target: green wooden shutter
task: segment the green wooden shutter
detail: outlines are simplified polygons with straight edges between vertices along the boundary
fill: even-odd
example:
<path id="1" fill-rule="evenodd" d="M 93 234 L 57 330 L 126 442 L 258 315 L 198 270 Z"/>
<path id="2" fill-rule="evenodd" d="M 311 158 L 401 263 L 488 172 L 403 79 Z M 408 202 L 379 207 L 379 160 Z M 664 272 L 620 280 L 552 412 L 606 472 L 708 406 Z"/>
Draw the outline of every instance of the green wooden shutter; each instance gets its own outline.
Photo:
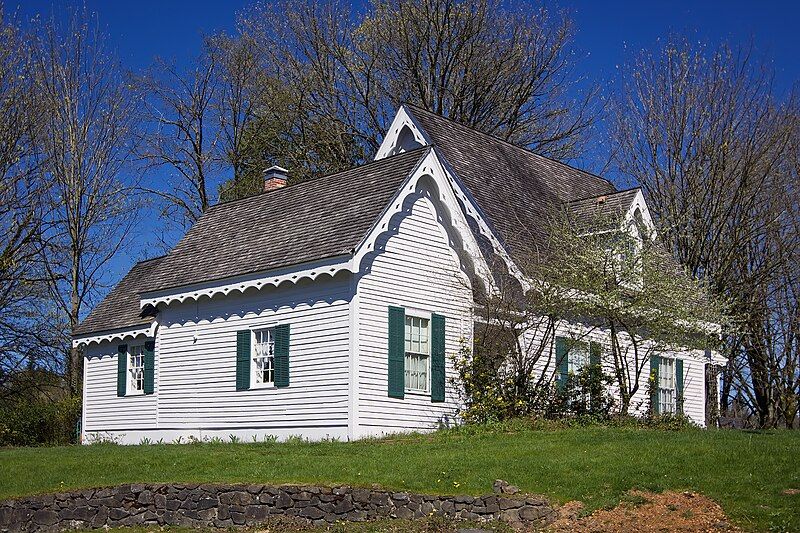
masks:
<path id="1" fill-rule="evenodd" d="M 144 344 L 144 383 L 143 388 L 144 394 L 154 394 L 154 366 L 155 362 L 154 353 L 154 341 L 146 341 Z"/>
<path id="2" fill-rule="evenodd" d="M 404 399 L 405 379 L 404 377 L 405 371 L 404 365 L 405 361 L 405 315 L 404 308 L 399 307 L 389 306 L 388 315 L 388 397 Z"/>
<path id="3" fill-rule="evenodd" d="M 118 347 L 118 359 L 117 392 L 117 396 L 122 397 L 126 395 L 127 371 L 127 359 L 128 357 L 126 344 L 120 344 Z"/>
<path id="4" fill-rule="evenodd" d="M 562 337 L 556 337 L 556 364 L 558 371 L 557 383 L 560 388 L 564 388 L 566 385 L 568 377 L 568 343 L 566 338 Z"/>
<path id="5" fill-rule="evenodd" d="M 590 408 L 594 411 L 599 410 L 602 391 L 602 384 L 599 380 L 601 375 L 601 361 L 602 347 L 600 343 L 591 341 L 589 345 L 590 357 L 590 368 L 593 373 L 590 383 L 590 399 Z"/>
<path id="6" fill-rule="evenodd" d="M 290 327 L 288 324 L 279 325 L 274 328 L 274 344 L 275 386 L 279 388 L 288 387 L 290 383 L 289 367 Z"/>
<path id="7" fill-rule="evenodd" d="M 682 415 L 684 414 L 684 384 L 683 359 L 676 359 L 675 362 L 676 384 L 676 413 Z"/>
<path id="8" fill-rule="evenodd" d="M 602 354 L 601 344 L 597 342 L 590 342 L 590 365 L 595 366 L 601 366 L 601 352 Z"/>
<path id="9" fill-rule="evenodd" d="M 444 402 L 445 398 L 445 317 L 437 314 L 432 314 L 431 321 L 431 402 Z"/>
<path id="10" fill-rule="evenodd" d="M 250 330 L 239 330 L 237 334 L 236 367 L 236 391 L 248 390 L 250 386 L 250 370 L 251 344 L 252 334 Z"/>
<path id="11" fill-rule="evenodd" d="M 660 357 L 656 355 L 651 355 L 650 363 L 650 383 L 651 387 L 650 396 L 652 414 L 659 415 L 659 378 L 658 374 Z"/>

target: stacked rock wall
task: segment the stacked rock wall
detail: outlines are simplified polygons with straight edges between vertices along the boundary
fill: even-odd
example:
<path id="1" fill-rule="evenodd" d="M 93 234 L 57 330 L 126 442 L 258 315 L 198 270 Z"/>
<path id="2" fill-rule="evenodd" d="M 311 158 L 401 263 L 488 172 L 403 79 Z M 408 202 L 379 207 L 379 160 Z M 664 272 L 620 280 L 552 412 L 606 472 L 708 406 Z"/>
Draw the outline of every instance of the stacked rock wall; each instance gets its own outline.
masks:
<path id="1" fill-rule="evenodd" d="M 279 516 L 321 525 L 341 521 L 361 521 L 385 518 L 412 519 L 435 515 L 456 519 L 480 521 L 502 520 L 515 525 L 543 526 L 555 520 L 555 512 L 546 499 L 529 495 L 509 494 L 495 488 L 500 493 L 480 497 L 466 496 L 433 496 L 345 486 L 336 487 L 196 484 L 128 484 L 110 488 L 78 490 L 66 493 L 36 496 L 0 502 L 0 531 L 58 531 L 78 529 L 130 526 L 165 525 L 193 527 L 214 527 L 253 526 Z"/>

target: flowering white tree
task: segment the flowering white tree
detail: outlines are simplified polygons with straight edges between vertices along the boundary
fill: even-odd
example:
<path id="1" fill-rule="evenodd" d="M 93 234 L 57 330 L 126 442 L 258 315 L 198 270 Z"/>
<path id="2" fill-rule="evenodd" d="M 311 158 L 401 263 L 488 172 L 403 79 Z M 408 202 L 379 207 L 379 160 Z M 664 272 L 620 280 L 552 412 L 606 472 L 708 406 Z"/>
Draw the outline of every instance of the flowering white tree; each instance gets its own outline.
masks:
<path id="1" fill-rule="evenodd" d="M 683 269 L 644 223 L 621 213 L 610 213 L 578 218 L 567 208 L 555 210 L 549 218 L 546 243 L 538 252 L 528 257 L 528 264 L 522 265 L 526 279 L 521 283 L 511 274 L 497 275 L 493 288 L 480 305 L 481 322 L 476 326 L 474 352 L 460 360 L 460 377 L 464 381 L 467 405 L 483 411 L 500 410 L 499 417 L 523 415 L 542 409 L 553 389 L 551 385 L 557 368 L 553 349 L 557 328 L 570 323 L 574 343 L 600 330 L 609 336 L 614 383 L 619 396 L 619 415 L 629 414 L 633 397 L 648 384 L 650 357 L 667 349 L 705 349 L 718 343 L 720 326 L 726 323 L 725 304 L 711 294 L 705 283 L 694 278 Z M 534 372 L 535 366 L 545 371 Z"/>

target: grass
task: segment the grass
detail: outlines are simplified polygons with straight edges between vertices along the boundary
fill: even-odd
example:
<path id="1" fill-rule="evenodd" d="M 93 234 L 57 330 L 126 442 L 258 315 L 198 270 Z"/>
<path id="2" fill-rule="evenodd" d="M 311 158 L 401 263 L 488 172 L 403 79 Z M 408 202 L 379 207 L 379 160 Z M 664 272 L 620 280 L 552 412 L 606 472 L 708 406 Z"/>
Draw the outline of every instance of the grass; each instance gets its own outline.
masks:
<path id="1" fill-rule="evenodd" d="M 659 491 L 670 489 L 699 491 L 719 502 L 732 520 L 745 529 L 755 531 L 800 531 L 800 495 L 783 493 L 788 489 L 800 489 L 800 432 L 672 431 L 598 427 L 536 430 L 517 425 L 494 428 L 465 428 L 441 432 L 350 443 L 330 442 L 312 443 L 212 444 L 130 446 L 102 445 L 47 448 L 0 449 L 0 499 L 31 494 L 131 482 L 220 482 L 309 483 L 367 485 L 376 483 L 391 489 L 444 494 L 463 493 L 476 495 L 490 492 L 493 479 L 502 478 L 528 492 L 544 494 L 560 502 L 578 499 L 591 509 L 614 506 L 632 489 Z"/>

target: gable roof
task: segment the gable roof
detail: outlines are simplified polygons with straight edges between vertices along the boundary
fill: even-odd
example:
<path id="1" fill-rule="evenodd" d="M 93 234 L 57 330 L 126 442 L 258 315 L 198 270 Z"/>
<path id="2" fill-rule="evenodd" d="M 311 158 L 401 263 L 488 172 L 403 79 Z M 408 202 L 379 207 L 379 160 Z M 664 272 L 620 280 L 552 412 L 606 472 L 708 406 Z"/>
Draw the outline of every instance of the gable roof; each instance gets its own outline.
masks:
<path id="1" fill-rule="evenodd" d="M 138 293 L 146 287 L 152 274 L 164 257 L 159 257 L 136 263 L 115 287 L 110 292 L 73 331 L 73 335 L 83 335 L 95 332 L 112 330 L 149 324 L 153 319 L 151 315 L 143 317 Z"/>
<path id="2" fill-rule="evenodd" d="M 251 197 L 215 205 L 204 214 L 151 273 L 145 292 L 167 289 L 216 280 L 329 258 L 351 254 L 361 241 L 403 183 L 412 173 L 431 148 L 424 147 L 334 174 L 306 181 Z"/>
<path id="3" fill-rule="evenodd" d="M 641 188 L 632 189 L 575 200 L 568 203 L 567 208 L 577 225 L 582 228 L 588 228 L 599 223 L 608 226 L 591 229 L 598 231 L 619 227 L 619 223 L 632 207 L 634 201 Z"/>
<path id="4" fill-rule="evenodd" d="M 584 171 L 534 153 L 528 150 L 462 125 L 413 105 L 404 104 L 408 112 L 469 191 L 513 257 L 523 264 L 529 261 L 528 253 L 542 246 L 545 241 L 543 222 L 552 206 L 577 199 L 614 193 L 616 189 L 608 180 Z"/>

